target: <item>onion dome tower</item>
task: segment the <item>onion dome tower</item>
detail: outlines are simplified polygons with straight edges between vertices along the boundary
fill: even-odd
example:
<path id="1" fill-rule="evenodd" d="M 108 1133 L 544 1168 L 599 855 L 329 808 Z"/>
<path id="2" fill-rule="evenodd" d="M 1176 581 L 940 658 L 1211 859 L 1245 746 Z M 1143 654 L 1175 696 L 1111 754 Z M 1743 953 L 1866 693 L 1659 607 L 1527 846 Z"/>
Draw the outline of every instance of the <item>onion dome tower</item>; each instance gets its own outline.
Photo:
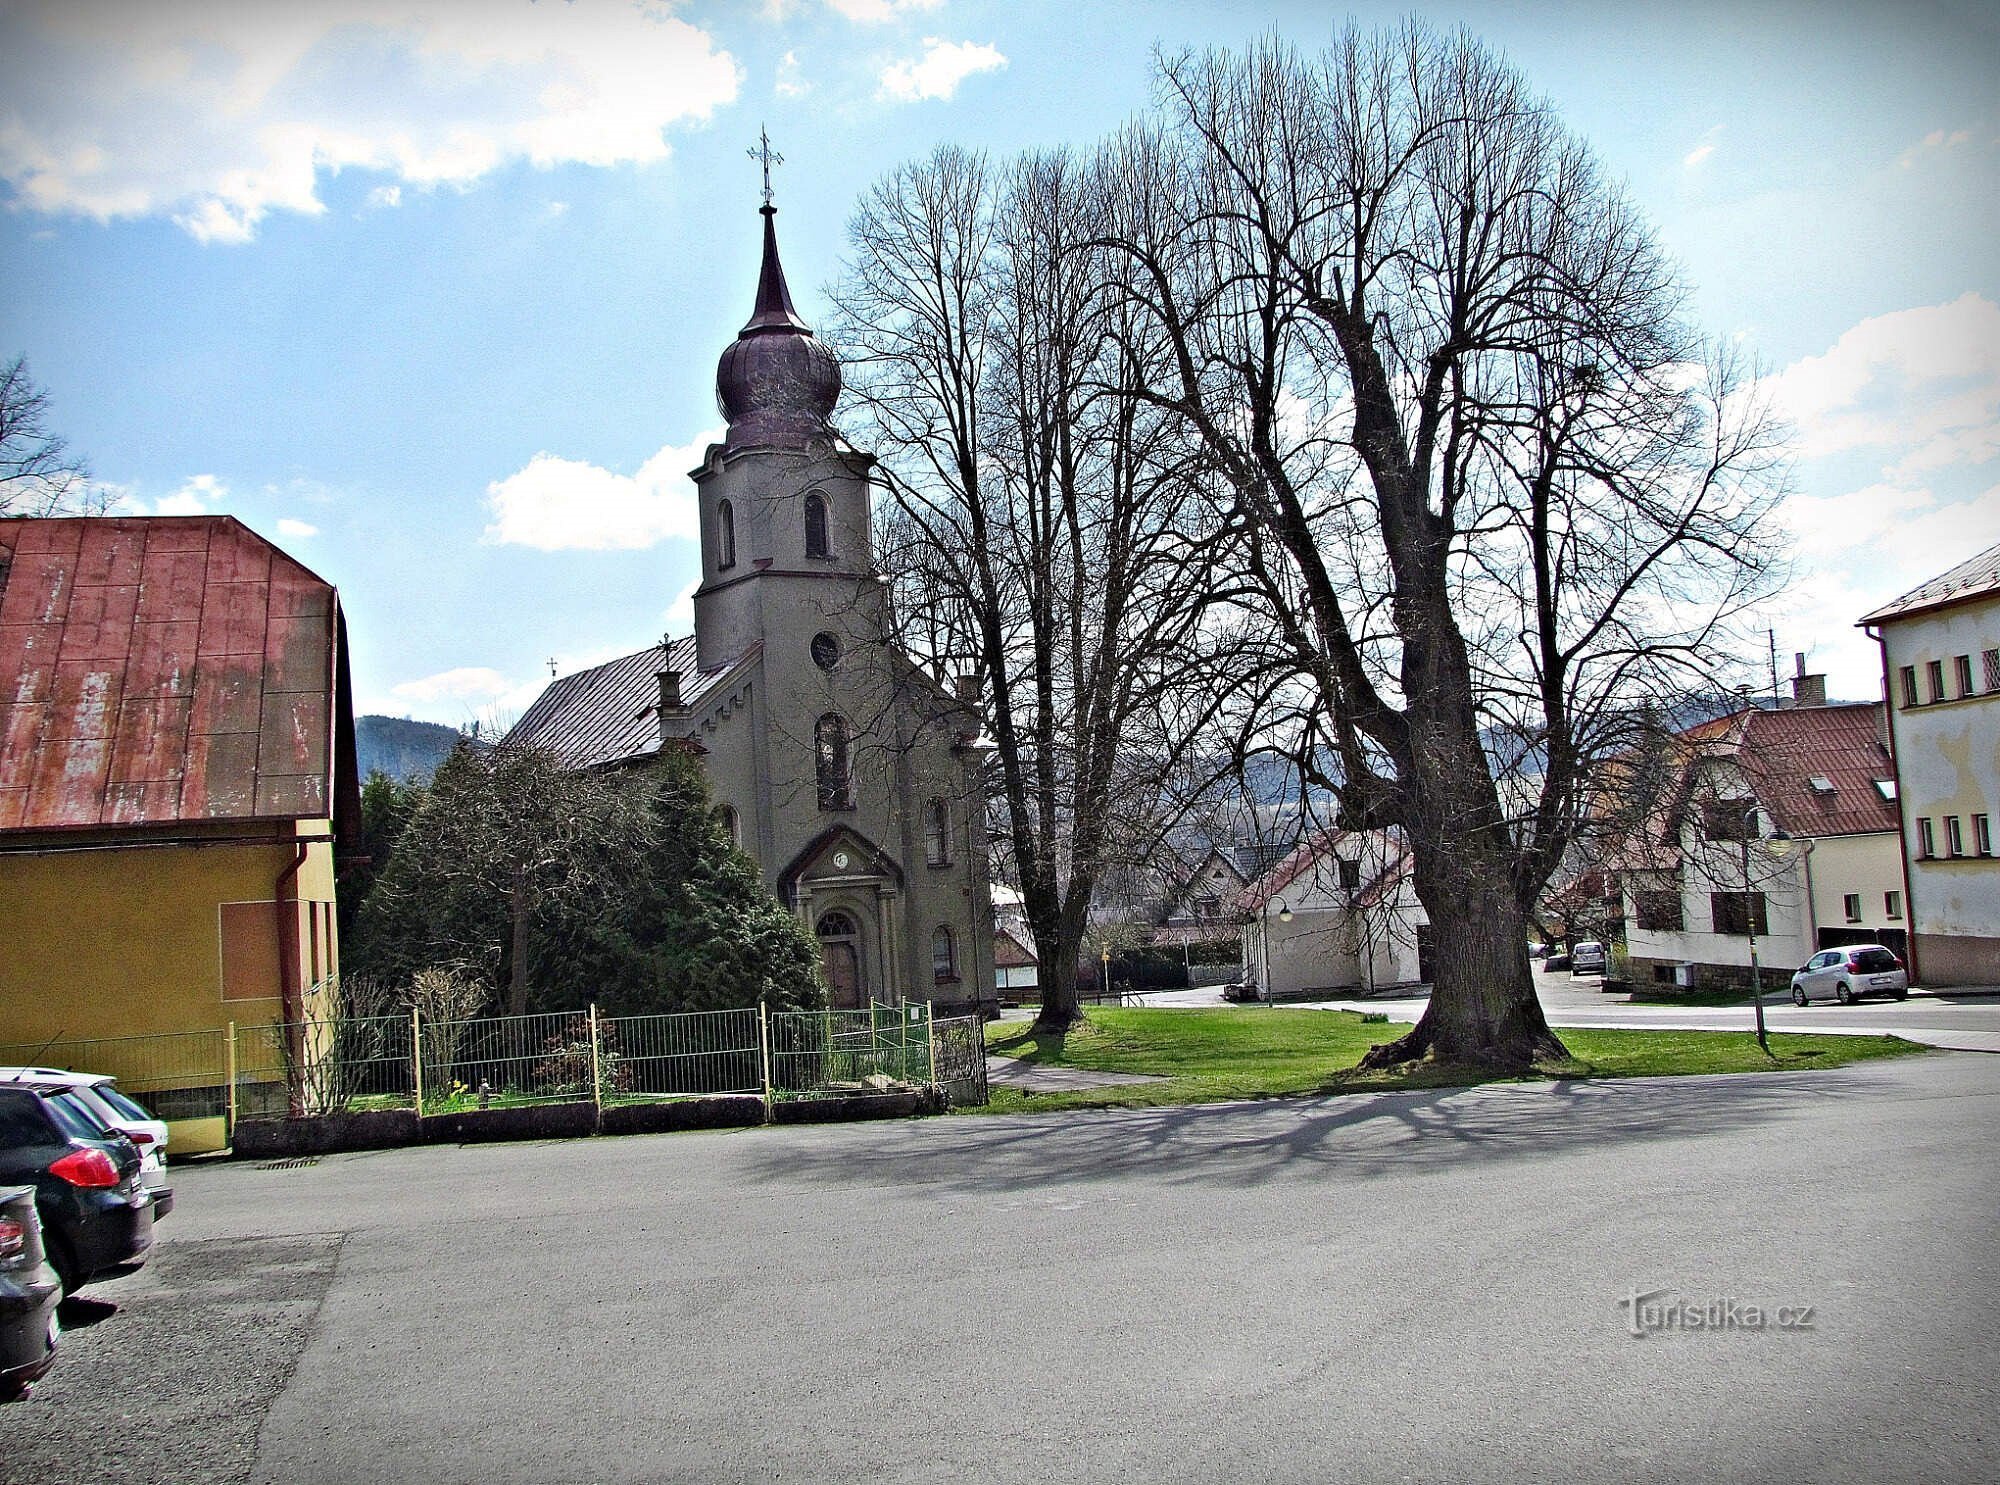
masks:
<path id="1" fill-rule="evenodd" d="M 725 447 L 729 452 L 754 447 L 801 449 L 833 438 L 829 421 L 842 387 L 839 360 L 795 312 L 779 256 L 774 223 L 776 208 L 768 202 L 759 209 L 763 218 L 762 263 L 753 315 L 719 359 L 716 384 L 719 407 L 728 424 Z"/>

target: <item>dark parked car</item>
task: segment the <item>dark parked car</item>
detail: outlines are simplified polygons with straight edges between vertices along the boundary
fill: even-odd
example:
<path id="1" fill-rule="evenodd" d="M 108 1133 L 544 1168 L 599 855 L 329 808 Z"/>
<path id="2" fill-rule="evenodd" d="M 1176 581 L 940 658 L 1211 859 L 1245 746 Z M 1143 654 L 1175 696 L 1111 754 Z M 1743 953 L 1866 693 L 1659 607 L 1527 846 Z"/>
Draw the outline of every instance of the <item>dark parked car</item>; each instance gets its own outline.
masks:
<path id="1" fill-rule="evenodd" d="M 57 1275 L 46 1260 L 33 1186 L 0 1186 L 0 1404 L 25 1396 L 29 1386 L 46 1373 L 53 1362 L 59 1329 L 57 1308 L 63 1292 Z"/>
<path id="2" fill-rule="evenodd" d="M 0 1085 L 0 1184 L 34 1186 L 46 1253 L 67 1294 L 98 1277 L 142 1263 L 153 1242 L 153 1201 L 141 1178 L 141 1155 L 129 1139 L 107 1128 L 71 1093 Z"/>

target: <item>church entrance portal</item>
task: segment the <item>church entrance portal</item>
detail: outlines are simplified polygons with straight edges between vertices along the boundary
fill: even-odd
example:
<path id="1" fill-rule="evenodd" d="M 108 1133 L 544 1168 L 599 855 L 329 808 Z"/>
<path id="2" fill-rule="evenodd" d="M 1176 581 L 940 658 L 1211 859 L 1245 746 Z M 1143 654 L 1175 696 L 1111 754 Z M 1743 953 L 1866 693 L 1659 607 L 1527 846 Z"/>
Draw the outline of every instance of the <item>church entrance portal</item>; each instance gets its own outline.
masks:
<path id="1" fill-rule="evenodd" d="M 830 1006 L 834 1009 L 859 1009 L 867 1004 L 862 985 L 860 955 L 860 936 L 854 920 L 846 913 L 836 911 L 822 915 L 817 925 L 824 975 L 829 991 Z"/>

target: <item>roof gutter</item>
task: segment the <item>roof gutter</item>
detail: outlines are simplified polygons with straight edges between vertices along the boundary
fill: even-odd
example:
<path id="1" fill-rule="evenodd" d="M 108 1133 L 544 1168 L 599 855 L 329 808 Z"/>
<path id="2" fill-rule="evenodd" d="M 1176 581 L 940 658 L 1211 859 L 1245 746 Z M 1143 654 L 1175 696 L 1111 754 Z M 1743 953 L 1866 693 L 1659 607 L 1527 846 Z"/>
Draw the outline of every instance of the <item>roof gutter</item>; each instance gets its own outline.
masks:
<path id="1" fill-rule="evenodd" d="M 280 836 L 172 836 L 144 839 L 98 840 L 78 843 L 14 842 L 0 841 L 0 855 L 45 855 L 157 849 L 195 849 L 219 847 L 287 847 L 332 842 L 336 837 L 332 833 L 309 835 L 292 833 Z"/>

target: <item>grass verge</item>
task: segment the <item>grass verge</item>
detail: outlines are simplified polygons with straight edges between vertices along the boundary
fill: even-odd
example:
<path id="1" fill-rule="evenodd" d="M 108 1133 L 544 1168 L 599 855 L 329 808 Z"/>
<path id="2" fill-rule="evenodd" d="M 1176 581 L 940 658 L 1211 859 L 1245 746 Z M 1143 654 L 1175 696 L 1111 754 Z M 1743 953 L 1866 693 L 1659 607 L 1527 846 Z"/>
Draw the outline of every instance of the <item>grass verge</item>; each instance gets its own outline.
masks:
<path id="1" fill-rule="evenodd" d="M 994 1086 L 991 1104 L 964 1113 L 1013 1113 L 1113 1107 L 1143 1108 L 1275 1096 L 1418 1088 L 1521 1080 L 1475 1067 L 1434 1065 L 1362 1073 L 1354 1066 L 1370 1047 L 1406 1032 L 1407 1023 L 1367 1024 L 1354 1012 L 1263 1008 L 1198 1009 L 1102 1009 L 1062 1037 L 1038 1034 L 1029 1023 L 991 1023 L 987 1028 L 988 1051 L 1043 1065 L 1150 1075 L 1163 1081 L 1068 1092 L 1032 1093 Z M 1915 1053 L 1926 1049 L 1892 1037 L 1774 1033 L 1768 1059 L 1747 1032 L 1558 1029 L 1573 1057 L 1525 1076 L 1570 1078 L 1658 1076 L 1830 1068 L 1861 1060 Z"/>

